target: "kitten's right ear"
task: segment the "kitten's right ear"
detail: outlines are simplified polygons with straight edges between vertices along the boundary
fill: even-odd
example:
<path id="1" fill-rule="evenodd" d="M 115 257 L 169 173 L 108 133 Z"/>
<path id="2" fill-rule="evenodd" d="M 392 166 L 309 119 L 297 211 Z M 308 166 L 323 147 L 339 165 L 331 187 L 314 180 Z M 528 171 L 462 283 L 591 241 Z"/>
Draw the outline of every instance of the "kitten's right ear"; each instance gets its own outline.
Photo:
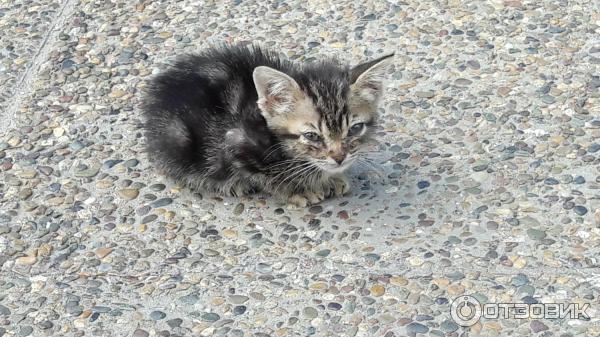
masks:
<path id="1" fill-rule="evenodd" d="M 366 103 L 371 106 L 376 106 L 383 92 L 383 84 L 387 70 L 392 62 L 394 54 L 389 54 L 374 60 L 360 64 L 351 69 L 350 74 L 351 90 L 354 100 L 358 100 L 362 104 Z"/>
<path id="2" fill-rule="evenodd" d="M 293 107 L 295 99 L 300 91 L 300 87 L 294 79 L 282 72 L 266 66 L 259 66 L 254 69 L 253 76 L 254 83 L 258 94 L 258 105 L 262 112 L 270 116 L 273 116 L 293 111 Z"/>

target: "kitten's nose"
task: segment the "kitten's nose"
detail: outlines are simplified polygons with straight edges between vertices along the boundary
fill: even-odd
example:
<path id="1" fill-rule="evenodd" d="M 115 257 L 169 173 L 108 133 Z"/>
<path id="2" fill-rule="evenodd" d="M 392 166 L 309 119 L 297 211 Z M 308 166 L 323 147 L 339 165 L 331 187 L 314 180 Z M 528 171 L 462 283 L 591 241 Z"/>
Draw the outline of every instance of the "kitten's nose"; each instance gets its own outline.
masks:
<path id="1" fill-rule="evenodd" d="M 344 160 L 346 156 L 346 153 L 342 152 L 338 153 L 336 153 L 331 155 L 331 158 L 335 160 L 334 161 L 338 163 L 338 165 L 341 165 Z"/>

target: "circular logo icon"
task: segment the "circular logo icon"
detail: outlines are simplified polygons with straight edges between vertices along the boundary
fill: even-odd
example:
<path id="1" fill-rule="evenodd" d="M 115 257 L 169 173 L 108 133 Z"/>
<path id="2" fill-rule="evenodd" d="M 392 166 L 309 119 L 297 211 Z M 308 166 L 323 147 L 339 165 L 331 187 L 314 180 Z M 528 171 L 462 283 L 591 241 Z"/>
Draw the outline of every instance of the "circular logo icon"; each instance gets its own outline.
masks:
<path id="1" fill-rule="evenodd" d="M 459 325 L 464 327 L 471 326 L 478 322 L 482 314 L 482 308 L 480 302 L 472 296 L 467 295 L 459 297 L 454 300 L 451 305 L 451 316 L 454 321 Z"/>

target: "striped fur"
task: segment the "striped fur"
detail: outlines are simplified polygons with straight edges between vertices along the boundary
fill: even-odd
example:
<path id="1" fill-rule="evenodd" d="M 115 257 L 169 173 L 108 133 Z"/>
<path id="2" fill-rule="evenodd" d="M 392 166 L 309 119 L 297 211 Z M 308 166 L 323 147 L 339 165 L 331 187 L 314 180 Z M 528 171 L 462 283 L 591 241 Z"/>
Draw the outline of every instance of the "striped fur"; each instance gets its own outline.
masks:
<path id="1" fill-rule="evenodd" d="M 172 67 L 152 79 L 143 100 L 142 108 L 146 121 L 144 126 L 148 153 L 155 166 L 172 178 L 194 189 L 205 190 L 221 194 L 238 196 L 261 190 L 274 194 L 289 202 L 302 206 L 318 202 L 326 197 L 345 193 L 349 188 L 341 173 L 357 158 L 369 139 L 376 120 L 376 107 L 383 91 L 383 81 L 391 55 L 352 68 L 334 61 L 296 64 L 279 57 L 275 53 L 253 46 L 227 46 L 180 58 Z M 308 140 L 307 132 L 315 132 L 321 141 L 315 142 Z M 358 128 L 350 129 L 359 122 L 364 124 L 364 128 Z"/>

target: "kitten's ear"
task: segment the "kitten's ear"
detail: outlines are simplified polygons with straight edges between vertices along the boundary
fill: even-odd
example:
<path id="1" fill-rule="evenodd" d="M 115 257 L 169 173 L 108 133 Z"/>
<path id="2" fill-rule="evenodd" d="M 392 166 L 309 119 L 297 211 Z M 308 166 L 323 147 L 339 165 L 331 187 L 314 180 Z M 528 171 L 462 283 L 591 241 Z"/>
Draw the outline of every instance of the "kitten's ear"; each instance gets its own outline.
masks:
<path id="1" fill-rule="evenodd" d="M 358 99 L 364 103 L 372 105 L 376 105 L 383 92 L 383 85 L 385 78 L 386 72 L 392 62 L 394 54 L 393 53 L 371 61 L 360 64 L 351 69 L 350 73 L 351 85 L 351 93 L 354 99 Z"/>
<path id="2" fill-rule="evenodd" d="M 296 98 L 300 92 L 300 87 L 294 79 L 284 73 L 269 67 L 263 66 L 259 66 L 254 69 L 253 76 L 254 83 L 258 94 L 258 105 L 262 112 L 272 116 L 293 111 L 293 106 Z"/>

